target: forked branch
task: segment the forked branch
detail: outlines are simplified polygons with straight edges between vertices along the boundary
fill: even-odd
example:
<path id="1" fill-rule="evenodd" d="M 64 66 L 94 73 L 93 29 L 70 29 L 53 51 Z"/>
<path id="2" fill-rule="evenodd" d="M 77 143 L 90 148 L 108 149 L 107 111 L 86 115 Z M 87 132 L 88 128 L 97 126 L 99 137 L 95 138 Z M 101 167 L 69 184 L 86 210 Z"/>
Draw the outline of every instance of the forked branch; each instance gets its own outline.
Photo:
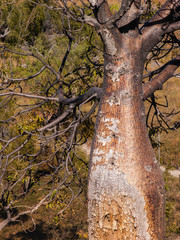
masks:
<path id="1" fill-rule="evenodd" d="M 90 111 L 81 121 L 83 121 L 94 111 L 96 106 L 97 106 L 97 102 L 99 102 L 103 94 L 103 90 L 100 88 L 94 87 L 90 89 L 86 92 L 86 93 L 75 98 L 63 98 L 65 97 L 59 98 L 58 102 L 62 105 L 69 105 L 67 109 L 59 116 L 52 122 L 37 130 L 39 131 L 43 131 L 52 127 L 64 120 L 73 113 L 74 109 L 78 106 L 80 106 L 94 99 L 96 100 L 93 106 Z"/>

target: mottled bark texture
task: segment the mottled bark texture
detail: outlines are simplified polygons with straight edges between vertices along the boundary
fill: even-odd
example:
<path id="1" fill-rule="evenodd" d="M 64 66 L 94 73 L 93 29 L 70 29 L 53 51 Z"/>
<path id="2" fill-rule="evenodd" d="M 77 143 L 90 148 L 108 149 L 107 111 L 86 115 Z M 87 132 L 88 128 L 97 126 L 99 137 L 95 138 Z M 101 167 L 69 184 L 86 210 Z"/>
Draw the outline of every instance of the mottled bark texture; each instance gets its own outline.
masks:
<path id="1" fill-rule="evenodd" d="M 135 239 L 147 240 L 149 239 L 158 240 L 163 239 L 164 233 L 164 189 L 162 175 L 153 152 L 148 136 L 145 123 L 145 113 L 143 100 L 142 83 L 143 59 L 140 52 L 141 48 L 141 39 L 130 37 L 124 43 L 120 51 L 117 51 L 116 56 L 105 56 L 104 83 L 104 95 L 101 104 L 96 125 L 96 133 L 91 154 L 89 178 L 89 190 L 88 194 L 89 204 L 89 239 Z"/>
<path id="2" fill-rule="evenodd" d="M 126 240 L 164 240 L 164 232 L 165 228 L 164 213 L 165 198 L 163 178 L 153 151 L 148 135 L 146 127 L 145 116 L 144 100 L 160 87 L 166 80 L 172 76 L 174 71 L 179 65 L 179 57 L 160 70 L 159 74 L 142 88 L 142 76 L 145 62 L 148 54 L 156 44 L 161 41 L 165 34 L 178 29 L 180 25 L 180 2 L 177 0 L 168 0 L 162 7 L 144 26 L 139 29 L 139 21 L 141 1 L 129 1 L 123 0 L 119 12 L 112 16 L 107 1 L 101 0 L 102 1 L 89 0 L 94 8 L 94 14 L 97 21 L 94 25 L 101 37 L 104 44 L 104 83 L 103 88 L 104 94 L 102 98 L 98 114 L 90 159 L 88 193 L 89 240 Z"/>

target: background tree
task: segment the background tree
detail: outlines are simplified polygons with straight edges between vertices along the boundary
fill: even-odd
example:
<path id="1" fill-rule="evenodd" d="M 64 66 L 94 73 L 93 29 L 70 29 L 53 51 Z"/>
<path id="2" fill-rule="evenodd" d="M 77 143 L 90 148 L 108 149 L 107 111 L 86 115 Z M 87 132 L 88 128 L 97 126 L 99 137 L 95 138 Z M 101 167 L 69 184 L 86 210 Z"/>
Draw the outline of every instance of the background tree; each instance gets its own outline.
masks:
<path id="1" fill-rule="evenodd" d="M 175 128 L 168 124 L 166 115 L 160 112 L 157 101 L 153 94 L 172 76 L 179 65 L 179 56 L 175 54 L 180 42 L 174 32 L 180 28 L 179 7 L 179 1 L 167 1 L 155 15 L 150 2 L 130 1 L 122 1 L 120 6 L 109 7 L 108 1 L 96 1 L 82 2 L 78 5 L 73 1 L 52 1 L 52 3 L 27 1 L 2 3 L 3 13 L 9 22 L 1 22 L 2 34 L 1 52 L 4 69 L 1 70 L 1 107 L 4 108 L 1 123 L 1 167 L 2 209 L 7 216 L 1 224 L 1 229 L 10 222 L 19 220 L 22 215 L 32 214 L 43 204 L 49 205 L 55 201 L 61 202 L 59 216 L 81 192 L 85 184 L 81 180 L 79 172 L 88 165 L 77 152 L 82 144 L 87 141 L 88 136 L 93 133 L 87 129 L 94 124 L 88 118 L 94 111 L 101 98 L 101 102 L 96 124 L 90 160 L 88 197 L 89 201 L 89 239 L 124 239 L 128 237 L 132 239 L 164 239 L 164 189 L 162 176 L 152 149 L 146 129 L 146 124 L 152 116 L 150 112 L 154 107 L 157 120 L 157 126 L 149 125 L 151 134 L 158 129 Z M 32 207 L 23 203 L 32 189 L 43 183 L 47 188 Z M 157 62 L 172 50 L 175 57 L 152 71 L 152 60 Z M 51 22 L 57 35 L 56 42 L 47 40 L 44 34 L 37 37 L 39 32 L 52 31 Z M 147 121 L 145 117 L 144 102 L 147 98 L 150 103 L 150 108 Z M 18 57 L 19 69 L 13 70 L 12 54 Z M 103 44 L 103 56 L 101 43 L 91 28 L 83 26 L 85 23 L 91 25 L 100 36 Z M 103 89 L 99 88 L 102 65 L 104 65 L 104 76 Z M 71 195 L 61 201 L 63 191 L 69 192 Z M 22 44 L 26 51 L 18 51 Z M 28 13 L 26 17 L 22 13 L 25 8 Z M 77 55 L 71 62 L 67 61 L 72 56 Z M 23 66 L 26 57 L 29 63 Z M 13 47 L 7 45 L 11 43 L 17 43 Z M 66 50 L 61 49 L 68 42 Z M 22 97 L 29 100 L 22 102 Z M 146 72 L 143 77 L 144 65 Z M 61 56 L 57 62 L 56 56 Z"/>

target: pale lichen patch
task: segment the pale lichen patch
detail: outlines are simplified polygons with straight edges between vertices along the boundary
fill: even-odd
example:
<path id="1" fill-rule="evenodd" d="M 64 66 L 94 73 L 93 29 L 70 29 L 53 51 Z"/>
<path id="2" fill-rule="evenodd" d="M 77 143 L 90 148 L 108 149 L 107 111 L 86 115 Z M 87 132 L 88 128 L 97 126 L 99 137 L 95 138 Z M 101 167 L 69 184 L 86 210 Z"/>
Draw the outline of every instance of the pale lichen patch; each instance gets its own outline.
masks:
<path id="1" fill-rule="evenodd" d="M 106 155 L 106 159 L 110 159 L 114 158 L 115 160 L 119 160 L 118 159 L 123 157 L 124 156 L 123 153 L 120 153 L 118 152 L 114 149 L 110 149 Z"/>
<path id="2" fill-rule="evenodd" d="M 112 94 L 110 98 L 106 100 L 107 104 L 108 102 L 111 108 L 113 105 L 120 106 L 120 101 L 121 103 L 120 98 L 120 97 L 115 94 Z"/>
<path id="3" fill-rule="evenodd" d="M 104 155 L 104 151 L 98 148 L 96 148 L 93 153 L 95 155 Z"/>
<path id="4" fill-rule="evenodd" d="M 93 156 L 93 160 L 92 160 L 94 164 L 96 164 L 100 162 L 101 162 L 106 159 L 106 161 L 108 161 L 110 165 L 117 165 L 117 163 L 120 159 L 124 157 L 124 154 L 121 152 L 116 151 L 114 148 L 112 148 L 108 150 L 106 150 L 106 154 L 104 154 L 104 151 L 100 148 L 102 147 L 98 147 L 98 149 L 97 147 L 95 151 L 94 149 Z"/>
<path id="5" fill-rule="evenodd" d="M 97 225 L 95 227 L 90 225 L 90 229 L 97 231 L 97 229 L 102 229 L 99 231 L 103 232 L 103 231 L 108 233 L 108 229 L 115 230 L 120 233 L 124 230 L 127 231 L 126 236 L 130 239 L 145 240 L 149 240 L 152 238 L 148 232 L 149 227 L 145 208 L 146 204 L 144 198 L 135 185 L 129 183 L 124 173 L 117 169 L 110 169 L 104 165 L 100 165 L 91 173 L 90 178 L 89 190 L 88 194 L 89 202 L 90 218 L 92 217 L 96 218 Z M 136 237 L 131 238 L 134 233 Z"/>
<path id="6" fill-rule="evenodd" d="M 147 165 L 144 167 L 146 171 L 151 172 L 152 171 L 152 167 L 149 165 Z"/>
<path id="7" fill-rule="evenodd" d="M 122 63 L 118 66 L 115 65 L 111 63 L 108 63 L 105 67 L 106 73 L 112 81 L 114 83 L 118 82 L 120 81 L 120 77 L 126 73 L 128 72 L 128 64 L 124 62 Z"/>
<path id="8" fill-rule="evenodd" d="M 115 82 L 119 82 L 120 80 L 119 75 L 120 77 L 119 72 L 115 72 L 112 76 L 112 81 Z"/>
<path id="9" fill-rule="evenodd" d="M 111 131 L 115 133 L 119 133 L 119 127 L 118 126 L 120 122 L 120 120 L 115 118 L 105 118 L 107 119 L 103 119 L 103 123 L 104 122 L 106 127 Z"/>
<path id="10" fill-rule="evenodd" d="M 112 139 L 112 137 L 110 136 L 105 136 L 97 135 L 98 142 L 102 144 L 102 146 L 106 146 L 105 145 L 110 143 Z"/>
<path id="11" fill-rule="evenodd" d="M 158 162 L 155 156 L 153 159 L 155 164 L 158 163 Z"/>

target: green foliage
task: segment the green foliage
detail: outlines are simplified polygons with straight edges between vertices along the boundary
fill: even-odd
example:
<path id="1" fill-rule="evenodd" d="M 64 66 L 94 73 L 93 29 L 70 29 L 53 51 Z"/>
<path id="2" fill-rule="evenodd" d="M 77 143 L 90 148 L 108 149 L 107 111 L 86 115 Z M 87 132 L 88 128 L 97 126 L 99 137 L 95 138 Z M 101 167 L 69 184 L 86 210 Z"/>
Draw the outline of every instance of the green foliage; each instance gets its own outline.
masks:
<path id="1" fill-rule="evenodd" d="M 166 201 L 166 206 L 165 210 L 166 218 L 166 222 L 171 223 L 169 224 L 168 225 L 167 231 L 173 232 L 176 231 L 176 225 L 173 218 L 174 213 L 175 209 L 174 202 L 168 201 Z"/>
<path id="2" fill-rule="evenodd" d="M 37 128 L 42 126 L 44 122 L 44 118 L 43 118 L 40 116 L 35 112 L 32 112 L 28 114 L 23 118 L 19 119 L 17 124 L 17 128 L 20 134 L 21 134 L 25 131 L 30 132 L 37 129 Z"/>
<path id="3" fill-rule="evenodd" d="M 2 0 L 1 2 L 0 0 L 0 26 L 1 26 L 5 25 L 7 17 L 8 17 L 10 10 L 11 12 L 12 6 L 13 5 L 9 4 L 11 2 L 11 0 L 7 1 L 9 0 L 4 1 L 6 0 Z"/>
<path id="4" fill-rule="evenodd" d="M 12 1 L 7 2 L 6 0 L 2 0 L 2 10 L 1 21 L 1 25 L 3 24 L 7 25 L 10 31 L 6 38 L 6 42 L 13 44 L 18 44 L 22 43 L 26 41 L 30 44 L 32 44 L 34 40 L 35 36 L 36 36 L 42 31 L 45 17 L 44 8 L 38 5 L 35 5 L 25 0 L 21 1 L 17 1 L 11 5 Z"/>
<path id="5" fill-rule="evenodd" d="M 119 10 L 119 4 L 115 4 L 111 5 L 110 9 L 113 14 Z"/>

